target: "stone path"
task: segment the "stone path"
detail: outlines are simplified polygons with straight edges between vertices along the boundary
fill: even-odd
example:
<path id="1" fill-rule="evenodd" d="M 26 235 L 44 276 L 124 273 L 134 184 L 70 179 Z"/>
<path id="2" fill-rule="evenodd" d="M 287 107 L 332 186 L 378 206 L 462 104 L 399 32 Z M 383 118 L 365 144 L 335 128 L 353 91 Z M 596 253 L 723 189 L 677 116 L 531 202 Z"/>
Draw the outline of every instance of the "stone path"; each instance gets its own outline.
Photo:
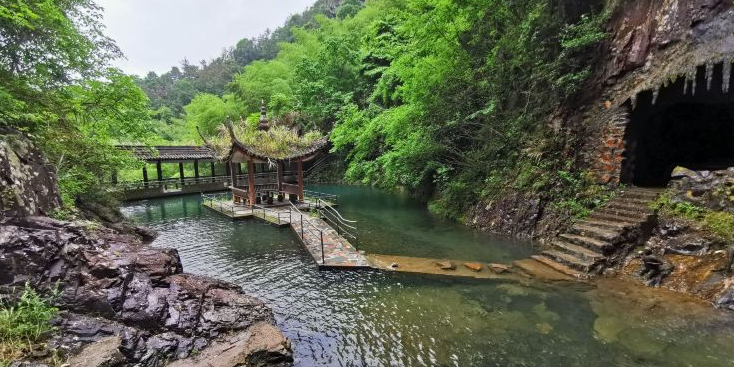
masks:
<path id="1" fill-rule="evenodd" d="M 302 215 L 292 211 L 292 220 L 291 227 L 301 240 L 304 245 L 317 263 L 323 267 L 358 268 L 367 268 L 371 267 L 365 256 L 361 253 L 346 239 L 340 235 L 322 219 L 312 217 L 304 213 Z M 323 240 L 323 251 L 322 248 L 322 238 Z"/>
<path id="2" fill-rule="evenodd" d="M 349 241 L 340 235 L 322 219 L 313 217 L 299 211 L 293 210 L 288 206 L 284 206 L 265 209 L 233 209 L 227 206 L 211 205 L 205 202 L 205 206 L 234 219 L 255 218 L 266 221 L 277 226 L 290 226 L 319 266 L 323 268 L 371 268 L 370 264 L 364 254 L 360 253 Z"/>

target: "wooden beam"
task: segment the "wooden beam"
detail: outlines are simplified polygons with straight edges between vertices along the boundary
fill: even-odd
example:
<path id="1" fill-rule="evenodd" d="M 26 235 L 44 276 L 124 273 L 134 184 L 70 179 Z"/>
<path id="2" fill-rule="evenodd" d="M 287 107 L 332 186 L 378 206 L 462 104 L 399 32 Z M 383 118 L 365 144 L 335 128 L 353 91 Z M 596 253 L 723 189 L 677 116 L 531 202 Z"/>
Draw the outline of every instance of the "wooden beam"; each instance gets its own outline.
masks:
<path id="1" fill-rule="evenodd" d="M 255 186 L 254 163 L 252 159 L 249 159 L 247 163 L 248 177 L 248 181 L 249 197 L 250 205 L 255 205 Z"/>
<path id="2" fill-rule="evenodd" d="M 304 161 L 300 160 L 297 163 L 297 167 L 298 189 L 298 197 L 299 201 L 303 201 L 304 199 L 304 192 L 303 171 L 303 162 Z"/>

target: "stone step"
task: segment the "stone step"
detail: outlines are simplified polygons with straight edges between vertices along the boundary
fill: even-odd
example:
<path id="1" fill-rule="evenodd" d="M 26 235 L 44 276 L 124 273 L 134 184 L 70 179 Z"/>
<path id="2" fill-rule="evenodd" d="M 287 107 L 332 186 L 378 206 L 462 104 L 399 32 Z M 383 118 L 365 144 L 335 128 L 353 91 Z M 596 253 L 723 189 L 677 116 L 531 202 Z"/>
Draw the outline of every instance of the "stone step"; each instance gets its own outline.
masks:
<path id="1" fill-rule="evenodd" d="M 650 213 L 654 211 L 650 208 L 650 203 L 642 203 L 632 202 L 625 200 L 612 200 L 600 209 L 605 209 L 610 208 L 635 212 Z"/>
<path id="2" fill-rule="evenodd" d="M 643 210 L 636 210 L 628 208 L 623 209 L 615 207 L 613 206 L 606 206 L 602 208 L 597 210 L 594 214 L 609 214 L 621 217 L 624 217 L 639 221 L 645 221 L 652 213 L 649 209 Z"/>
<path id="3" fill-rule="evenodd" d="M 594 263 L 590 261 L 578 258 L 578 257 L 569 254 L 554 250 L 545 250 L 541 254 L 554 261 L 565 266 L 583 273 L 587 273 L 591 271 L 593 267 Z"/>
<path id="4" fill-rule="evenodd" d="M 557 262 L 541 254 L 542 255 L 532 255 L 531 258 L 536 261 L 557 271 L 571 276 L 575 278 L 583 278 L 585 277 L 582 273 L 564 265 Z"/>
<path id="5" fill-rule="evenodd" d="M 616 196 L 622 198 L 628 199 L 643 200 L 651 201 L 655 200 L 660 193 L 660 191 L 633 190 L 623 191 Z"/>
<path id="6" fill-rule="evenodd" d="M 583 247 L 595 252 L 604 253 L 613 246 L 609 242 L 591 238 L 586 236 L 582 236 L 568 233 L 564 233 L 559 236 L 561 239 L 573 244 Z"/>
<path id="7" fill-rule="evenodd" d="M 572 226 L 570 231 L 572 235 L 573 234 L 595 238 L 603 241 L 612 242 L 618 238 L 622 229 L 618 228 L 611 229 L 607 227 L 602 227 L 591 224 L 587 224 L 577 223 Z"/>
<path id="8" fill-rule="evenodd" d="M 583 247 L 573 244 L 569 243 L 565 241 L 558 240 L 551 243 L 552 249 L 561 252 L 574 256 L 580 259 L 596 263 L 604 259 L 604 255 L 599 252 L 593 251 Z"/>
<path id="9" fill-rule="evenodd" d="M 604 221 L 608 222 L 619 223 L 620 225 L 631 226 L 639 225 L 644 222 L 648 218 L 631 218 L 627 216 L 622 216 L 616 215 L 612 213 L 598 212 L 593 212 L 590 216 L 586 218 L 587 220 L 600 221 Z"/>
<path id="10" fill-rule="evenodd" d="M 595 227 L 601 229 L 607 230 L 611 232 L 620 232 L 632 225 L 630 224 L 620 223 L 616 221 L 596 220 L 587 218 L 580 221 L 576 223 L 576 224 L 588 227 Z"/>
<path id="11" fill-rule="evenodd" d="M 642 207 L 649 208 L 649 204 L 654 200 L 644 199 L 632 198 L 619 196 L 611 199 L 609 203 L 619 203 L 627 205 L 633 207 Z"/>

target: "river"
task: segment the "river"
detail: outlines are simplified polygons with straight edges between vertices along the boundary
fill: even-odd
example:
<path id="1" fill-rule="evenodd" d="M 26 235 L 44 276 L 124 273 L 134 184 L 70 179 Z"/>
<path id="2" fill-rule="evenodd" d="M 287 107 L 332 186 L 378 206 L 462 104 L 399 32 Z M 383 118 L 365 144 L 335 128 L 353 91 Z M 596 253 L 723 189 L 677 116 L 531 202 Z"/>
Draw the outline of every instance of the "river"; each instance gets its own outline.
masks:
<path id="1" fill-rule="evenodd" d="M 262 299 L 274 311 L 277 324 L 293 344 L 297 366 L 575 366 L 734 366 L 734 319 L 730 313 L 717 311 L 702 303 L 673 294 L 606 280 L 597 286 L 502 280 L 485 280 L 375 271 L 320 271 L 289 229 L 279 229 L 255 220 L 233 221 L 200 206 L 198 195 L 127 203 L 122 211 L 138 223 L 152 227 L 160 234 L 152 245 L 178 249 L 186 272 L 216 277 L 239 285 L 249 294 Z M 387 193 L 368 187 L 344 186 L 322 186 L 309 188 L 340 195 L 340 211 L 347 219 L 358 220 L 359 248 L 371 253 L 508 263 L 534 253 L 532 244 L 478 232 L 464 226 L 432 216 L 422 205 L 401 194 Z"/>

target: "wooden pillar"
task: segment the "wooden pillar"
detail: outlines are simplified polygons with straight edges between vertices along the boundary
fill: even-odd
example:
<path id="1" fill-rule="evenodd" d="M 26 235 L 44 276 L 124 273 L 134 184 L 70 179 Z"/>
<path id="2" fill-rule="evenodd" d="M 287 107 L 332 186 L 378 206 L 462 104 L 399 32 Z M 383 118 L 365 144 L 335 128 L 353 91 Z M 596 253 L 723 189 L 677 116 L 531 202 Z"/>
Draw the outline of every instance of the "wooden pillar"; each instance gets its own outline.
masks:
<path id="1" fill-rule="evenodd" d="M 156 161 L 157 180 L 157 181 L 161 181 L 163 180 L 162 169 L 161 161 L 159 160 Z"/>
<path id="2" fill-rule="evenodd" d="M 304 161 L 300 160 L 297 163 L 297 167 L 298 189 L 298 197 L 299 201 L 303 201 L 304 199 L 304 192 L 303 171 L 303 162 Z"/>
<path id="3" fill-rule="evenodd" d="M 143 165 L 142 171 L 143 177 L 144 187 L 148 188 L 148 181 L 149 181 L 147 169 L 147 163 Z"/>
<path id="4" fill-rule="evenodd" d="M 235 170 L 233 167 L 234 163 L 230 161 L 227 165 L 227 169 L 230 173 L 231 179 L 231 183 L 232 187 L 237 187 L 238 181 L 236 173 L 235 175 Z"/>
<path id="5" fill-rule="evenodd" d="M 254 163 L 252 159 L 248 159 L 247 165 L 248 175 L 248 181 L 249 197 L 250 205 L 254 205 L 256 201 L 255 200 L 255 184 L 254 167 Z"/>
<path id="6" fill-rule="evenodd" d="M 179 167 L 180 181 L 183 185 L 184 179 L 184 170 L 183 163 L 181 162 L 179 162 Z"/>
<path id="7" fill-rule="evenodd" d="M 194 173 L 195 181 L 198 183 L 200 175 L 199 174 L 199 163 L 197 159 L 195 159 L 194 162 Z"/>
<path id="8" fill-rule="evenodd" d="M 215 168 L 215 162 L 210 162 L 211 173 L 212 181 L 213 182 L 215 182 L 216 171 Z"/>
<path id="9" fill-rule="evenodd" d="M 284 170 L 284 166 L 282 162 L 278 162 L 276 168 L 277 166 L 277 186 L 278 192 L 282 192 L 282 187 Z"/>

